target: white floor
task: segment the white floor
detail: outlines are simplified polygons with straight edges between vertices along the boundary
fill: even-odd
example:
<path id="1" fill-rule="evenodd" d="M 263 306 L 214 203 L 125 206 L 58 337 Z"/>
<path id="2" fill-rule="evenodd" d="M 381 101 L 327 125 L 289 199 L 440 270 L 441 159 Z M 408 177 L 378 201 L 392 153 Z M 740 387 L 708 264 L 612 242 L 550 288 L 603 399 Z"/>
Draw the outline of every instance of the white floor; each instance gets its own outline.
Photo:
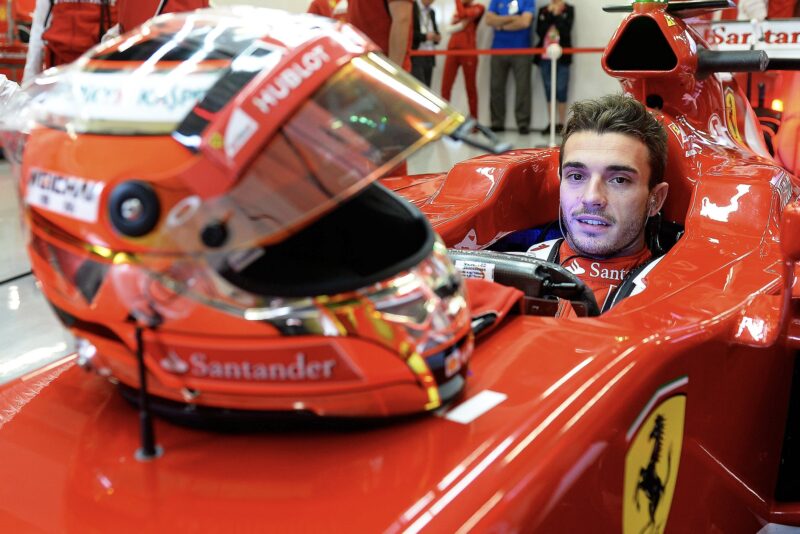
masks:
<path id="1" fill-rule="evenodd" d="M 18 215 L 17 195 L 8 164 L 4 162 L 0 165 L 0 341 L 0 383 L 6 382 L 72 352 L 72 338 L 63 328 L 43 298 L 30 271 L 30 267 L 23 245 L 23 236 Z"/>
<path id="2" fill-rule="evenodd" d="M 0 341 L 0 385 L 73 352 L 73 340 L 69 333 L 63 328 L 42 296 L 30 271 L 30 267 L 23 244 L 24 240 L 18 215 L 17 192 L 7 163 L 0 161 Z M 408 161 L 409 174 L 441 172 L 447 171 L 454 163 L 483 153 L 461 143 L 449 141 L 440 141 L 424 148 Z M 515 132 L 500 133 L 501 140 L 511 143 L 514 148 L 525 148 L 545 145 L 546 139 L 537 133 L 522 136 Z"/>

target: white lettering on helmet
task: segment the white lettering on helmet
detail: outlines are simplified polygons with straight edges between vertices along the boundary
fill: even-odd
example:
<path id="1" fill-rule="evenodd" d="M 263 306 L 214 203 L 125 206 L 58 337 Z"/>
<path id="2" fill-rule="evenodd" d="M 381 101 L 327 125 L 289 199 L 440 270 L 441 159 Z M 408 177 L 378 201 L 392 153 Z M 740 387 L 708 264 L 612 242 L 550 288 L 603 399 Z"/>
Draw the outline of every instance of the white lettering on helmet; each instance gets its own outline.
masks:
<path id="1" fill-rule="evenodd" d="M 30 174 L 27 186 L 25 202 L 29 205 L 34 206 L 62 215 L 88 222 L 96 222 L 98 217 L 100 195 L 104 186 L 102 182 L 71 176 L 64 176 L 44 171 L 33 169 Z"/>
<path id="2" fill-rule="evenodd" d="M 201 352 L 195 352 L 190 355 L 190 374 L 198 378 L 210 378 L 243 381 L 294 382 L 327 380 L 333 378 L 333 371 L 337 363 L 336 359 L 314 360 L 308 359 L 305 353 L 299 351 L 292 362 L 255 363 L 248 361 L 223 361 L 210 360 L 207 355 Z"/>
<path id="3" fill-rule="evenodd" d="M 320 44 L 302 56 L 300 60 L 293 63 L 286 68 L 278 75 L 276 80 L 264 87 L 257 96 L 252 99 L 252 103 L 262 112 L 266 114 L 281 101 L 288 97 L 291 92 L 298 87 L 307 79 L 321 68 L 326 62 L 330 61 L 330 57 Z"/>

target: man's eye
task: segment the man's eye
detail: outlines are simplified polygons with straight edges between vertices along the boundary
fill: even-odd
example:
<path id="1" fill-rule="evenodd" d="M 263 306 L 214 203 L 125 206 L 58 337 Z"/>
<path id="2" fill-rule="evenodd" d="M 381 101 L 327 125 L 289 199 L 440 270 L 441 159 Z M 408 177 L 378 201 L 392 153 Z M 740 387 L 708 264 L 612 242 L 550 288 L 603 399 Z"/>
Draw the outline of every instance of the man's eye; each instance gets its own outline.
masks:
<path id="1" fill-rule="evenodd" d="M 583 175 L 579 173 L 570 173 L 567 175 L 567 179 L 571 181 L 580 181 L 583 179 Z"/>
<path id="2" fill-rule="evenodd" d="M 610 179 L 610 183 L 621 184 L 626 183 L 630 181 L 627 177 L 623 176 L 615 176 Z"/>

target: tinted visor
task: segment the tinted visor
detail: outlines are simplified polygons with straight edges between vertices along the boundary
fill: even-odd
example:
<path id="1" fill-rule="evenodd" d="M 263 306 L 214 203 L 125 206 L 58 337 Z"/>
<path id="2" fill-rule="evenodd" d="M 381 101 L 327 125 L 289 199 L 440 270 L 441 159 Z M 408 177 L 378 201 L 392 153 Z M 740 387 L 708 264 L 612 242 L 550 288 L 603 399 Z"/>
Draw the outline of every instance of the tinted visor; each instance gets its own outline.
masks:
<path id="1" fill-rule="evenodd" d="M 426 143 L 456 129 L 465 119 L 445 102 L 420 86 L 416 80 L 377 54 L 368 54 L 350 61 L 293 114 L 272 138 L 230 190 L 224 195 L 203 199 L 198 195 L 177 199 L 169 190 L 158 191 L 158 184 L 153 184 L 163 205 L 165 199 L 176 198 L 166 209 L 162 222 L 149 234 L 136 240 L 154 253 L 213 253 L 275 243 L 309 224 L 389 171 Z M 190 188 L 192 177 L 185 179 Z"/>

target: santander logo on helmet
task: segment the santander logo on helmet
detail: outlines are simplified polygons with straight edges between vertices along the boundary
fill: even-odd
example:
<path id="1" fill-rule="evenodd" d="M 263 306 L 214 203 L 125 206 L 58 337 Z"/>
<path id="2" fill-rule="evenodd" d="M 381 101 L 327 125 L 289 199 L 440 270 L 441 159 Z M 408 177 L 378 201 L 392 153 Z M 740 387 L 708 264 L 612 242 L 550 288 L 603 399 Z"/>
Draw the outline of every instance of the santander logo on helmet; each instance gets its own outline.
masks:
<path id="1" fill-rule="evenodd" d="M 191 352 L 187 358 L 183 358 L 175 350 L 170 349 L 167 356 L 159 361 L 161 367 L 167 371 L 180 375 L 189 375 L 193 377 L 239 381 L 294 382 L 309 381 L 350 380 L 358 378 L 355 372 L 337 372 L 340 361 L 337 357 L 321 357 L 309 356 L 304 352 L 296 352 L 292 358 L 275 361 L 259 361 L 255 359 L 232 360 L 220 359 L 200 351 Z"/>

